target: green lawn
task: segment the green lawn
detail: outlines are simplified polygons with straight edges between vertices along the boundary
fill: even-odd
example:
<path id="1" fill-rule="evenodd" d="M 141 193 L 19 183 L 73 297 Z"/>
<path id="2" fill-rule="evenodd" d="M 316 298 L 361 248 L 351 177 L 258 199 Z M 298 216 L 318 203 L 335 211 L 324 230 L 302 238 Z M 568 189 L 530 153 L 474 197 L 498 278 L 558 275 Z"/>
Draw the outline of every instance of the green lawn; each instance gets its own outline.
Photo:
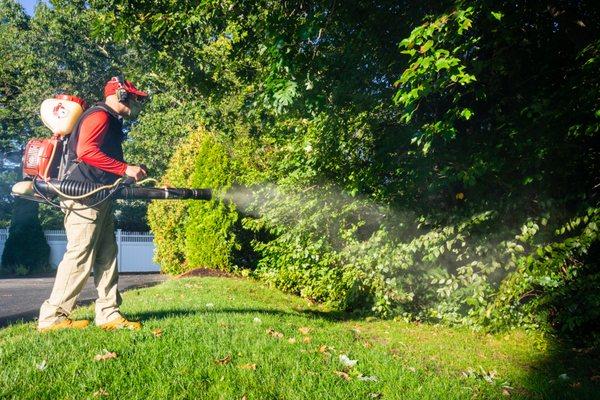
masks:
<path id="1" fill-rule="evenodd" d="M 588 351 L 560 351 L 537 335 L 518 332 L 496 336 L 473 333 L 467 330 L 391 321 L 367 321 L 329 313 L 300 299 L 263 286 L 250 280 L 212 277 L 171 280 L 158 286 L 125 293 L 122 309 L 129 317 L 141 319 L 146 323 L 141 331 L 104 332 L 94 326 L 82 331 L 67 331 L 37 334 L 33 323 L 19 324 L 0 330 L 0 399 L 81 399 L 85 398 L 154 399 L 399 399 L 503 399 L 507 398 L 572 399 L 600 398 L 599 366 L 597 358 Z M 358 361 L 354 367 L 345 367 L 340 360 L 341 354 Z M 77 309 L 76 317 L 91 317 L 92 307 Z M 116 352 L 116 358 L 94 361 L 105 352 Z"/>

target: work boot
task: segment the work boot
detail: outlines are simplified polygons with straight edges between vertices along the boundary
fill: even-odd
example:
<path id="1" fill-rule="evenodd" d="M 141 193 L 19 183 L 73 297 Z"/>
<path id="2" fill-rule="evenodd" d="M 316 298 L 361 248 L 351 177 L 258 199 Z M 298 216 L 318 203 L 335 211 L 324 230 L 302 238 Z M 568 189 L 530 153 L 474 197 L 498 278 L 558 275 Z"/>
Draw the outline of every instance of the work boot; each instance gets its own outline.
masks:
<path id="1" fill-rule="evenodd" d="M 82 329 L 86 328 L 89 324 L 90 320 L 73 320 L 66 318 L 47 327 L 37 329 L 41 333 L 57 330 L 66 329 Z"/>
<path id="2" fill-rule="evenodd" d="M 141 329 L 141 323 L 136 321 L 130 321 L 125 318 L 121 316 L 114 320 L 100 325 L 99 326 L 102 330 L 110 331 L 122 329 L 137 330 Z"/>

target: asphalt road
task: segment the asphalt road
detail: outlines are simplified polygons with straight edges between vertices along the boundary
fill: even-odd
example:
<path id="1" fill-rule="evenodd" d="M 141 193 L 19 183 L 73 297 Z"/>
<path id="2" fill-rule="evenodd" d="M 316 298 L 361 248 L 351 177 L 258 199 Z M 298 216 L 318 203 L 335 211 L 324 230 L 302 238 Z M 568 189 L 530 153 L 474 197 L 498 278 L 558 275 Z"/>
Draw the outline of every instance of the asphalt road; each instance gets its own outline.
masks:
<path id="1" fill-rule="evenodd" d="M 51 292 L 54 280 L 54 276 L 50 277 L 14 278 L 0 279 L 0 327 L 8 325 L 13 322 L 21 320 L 26 321 L 31 321 L 37 318 L 40 305 L 48 298 Z M 122 292 L 126 290 L 155 285 L 166 280 L 167 276 L 156 273 L 157 274 L 121 274 L 119 278 L 119 290 Z M 87 283 L 78 300 L 77 305 L 89 304 L 96 299 L 97 294 L 93 284 L 93 277 L 90 276 Z"/>

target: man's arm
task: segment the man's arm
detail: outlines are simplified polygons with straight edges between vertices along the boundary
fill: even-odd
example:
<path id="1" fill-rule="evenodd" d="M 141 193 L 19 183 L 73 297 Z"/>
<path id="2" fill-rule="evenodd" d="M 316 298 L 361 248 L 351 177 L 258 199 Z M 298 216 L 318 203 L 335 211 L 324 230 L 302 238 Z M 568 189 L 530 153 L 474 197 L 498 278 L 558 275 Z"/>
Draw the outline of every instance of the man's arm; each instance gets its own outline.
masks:
<path id="1" fill-rule="evenodd" d="M 99 111 L 91 114 L 82 121 L 80 129 L 76 152 L 79 159 L 84 162 L 101 170 L 121 176 L 125 175 L 128 165 L 124 162 L 122 162 L 110 157 L 101 151 L 100 147 L 102 143 L 109 126 L 109 116 L 104 112 Z"/>

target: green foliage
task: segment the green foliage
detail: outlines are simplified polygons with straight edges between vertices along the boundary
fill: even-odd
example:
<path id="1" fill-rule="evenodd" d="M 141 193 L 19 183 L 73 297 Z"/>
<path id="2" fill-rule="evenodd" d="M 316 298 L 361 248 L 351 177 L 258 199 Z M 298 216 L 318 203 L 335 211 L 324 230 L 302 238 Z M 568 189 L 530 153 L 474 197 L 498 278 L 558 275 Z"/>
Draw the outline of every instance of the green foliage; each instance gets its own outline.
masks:
<path id="1" fill-rule="evenodd" d="M 248 254 L 241 253 L 247 236 L 238 221 L 239 217 L 234 204 L 227 204 L 217 200 L 220 193 L 224 193 L 235 178 L 242 180 L 240 164 L 233 161 L 226 139 L 199 127 L 186 139 L 174 154 L 164 179 L 165 183 L 171 186 L 213 188 L 215 199 L 208 201 L 166 201 L 154 202 L 149 208 L 149 223 L 154 233 L 157 246 L 156 258 L 165 273 L 181 273 L 197 267 L 230 270 L 246 265 L 240 265 L 248 262 Z"/>
<path id="2" fill-rule="evenodd" d="M 33 202 L 17 199 L 14 204 L 15 210 L 13 214 L 9 231 L 9 235 L 5 245 L 1 260 L 1 268 L 4 273 L 23 275 L 32 272 L 46 271 L 50 267 L 49 263 L 50 249 L 47 243 L 41 226 L 37 217 L 38 209 L 38 204 Z"/>
<path id="3" fill-rule="evenodd" d="M 255 233 L 269 232 L 252 243 L 260 258 L 254 275 L 278 287 L 341 308 L 366 307 L 379 314 L 494 328 L 547 320 L 549 292 L 563 297 L 583 283 L 565 279 L 555 286 L 557 270 L 573 271 L 570 259 L 546 252 L 543 263 L 537 249 L 572 244 L 571 256 L 591 270 L 589 259 L 576 252 L 595 247 L 595 238 L 581 239 L 575 231 L 558 238 L 553 231 L 596 203 L 594 196 L 598 166 L 592 139 L 598 132 L 597 104 L 598 16 L 590 2 L 566 2 L 563 9 L 540 4 L 524 7 L 520 3 L 496 5 L 486 2 L 441 2 L 433 6 L 409 1 L 402 5 L 368 1 L 336 5 L 334 13 L 326 3 L 292 4 L 265 1 L 250 4 L 208 3 L 200 7 L 181 4 L 167 6 L 159 11 L 149 4 L 135 11 L 115 1 L 100 6 L 99 30 L 152 51 L 150 79 L 167 93 L 177 84 L 185 106 L 199 109 L 209 129 L 229 138 L 233 163 L 248 158 L 261 159 L 250 182 L 263 182 L 258 218 L 245 218 L 242 224 Z M 535 300 L 511 313 L 495 312 L 512 303 L 507 293 L 527 293 L 530 282 L 522 278 L 525 265 L 531 273 L 554 289 L 534 294 Z M 238 137 L 253 137 L 252 153 L 240 151 Z M 202 223 L 201 213 L 194 213 L 198 224 Z M 225 248 L 231 242 L 222 234 Z"/>
<path id="4" fill-rule="evenodd" d="M 189 208 L 189 218 L 186 224 L 186 260 L 191 268 L 198 267 L 228 270 L 234 266 L 233 252 L 241 247 L 236 241 L 235 226 L 238 217 L 233 204 L 228 205 L 215 199 L 207 202 L 195 202 Z M 194 159 L 187 161 L 195 164 L 190 180 L 191 187 L 198 187 L 215 188 L 215 194 L 228 188 L 235 175 L 230 161 L 231 157 L 225 144 L 214 135 L 205 132 L 199 141 L 199 147 Z"/>
<path id="5" fill-rule="evenodd" d="M 153 202 L 148 208 L 148 222 L 154 234 L 156 246 L 155 259 L 161 266 L 161 270 L 166 273 L 176 274 L 187 270 L 185 264 L 185 227 L 188 217 L 189 201 L 167 201 Z M 200 148 L 201 136 L 205 133 L 201 131 L 191 134 L 177 149 L 173 155 L 168 169 L 163 178 L 163 184 L 174 187 L 187 187 L 190 182 L 190 177 L 194 170 L 194 160 Z"/>
<path id="6" fill-rule="evenodd" d="M 517 266 L 515 272 L 503 282 L 494 300 L 486 312 L 489 323 L 496 329 L 514 325 L 519 325 L 537 329 L 548 324 L 564 334 L 581 341 L 594 336 L 598 340 L 598 307 L 600 296 L 596 290 L 600 275 L 598 268 L 598 244 L 600 233 L 600 208 L 589 208 L 587 212 L 568 221 L 556 230 L 556 240 L 535 245 L 530 238 L 519 237 L 520 241 L 531 249 L 529 254 L 514 256 L 513 260 Z M 523 253 L 522 247 L 517 250 Z"/>

